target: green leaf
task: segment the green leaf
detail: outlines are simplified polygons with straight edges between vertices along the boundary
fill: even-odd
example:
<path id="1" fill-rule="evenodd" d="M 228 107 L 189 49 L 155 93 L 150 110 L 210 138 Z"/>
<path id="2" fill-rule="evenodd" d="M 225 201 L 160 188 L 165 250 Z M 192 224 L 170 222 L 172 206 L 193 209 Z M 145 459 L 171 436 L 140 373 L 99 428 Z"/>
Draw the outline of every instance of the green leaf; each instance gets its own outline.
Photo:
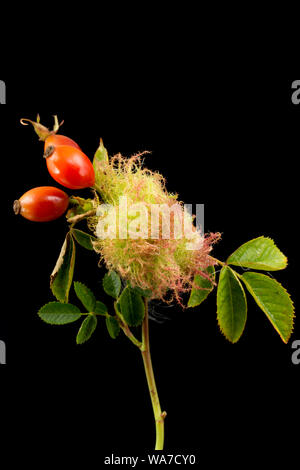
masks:
<path id="1" fill-rule="evenodd" d="M 58 325 L 62 325 L 74 322 L 78 320 L 81 316 L 81 313 L 77 307 L 71 304 L 62 303 L 56 302 L 50 302 L 42 307 L 39 311 L 38 314 L 43 321 L 49 324 Z"/>
<path id="2" fill-rule="evenodd" d="M 96 301 L 96 305 L 94 311 L 95 314 L 98 315 L 102 315 L 106 316 L 107 312 L 107 308 L 105 304 L 100 301 Z"/>
<path id="3" fill-rule="evenodd" d="M 235 343 L 240 339 L 245 327 L 247 316 L 247 304 L 244 290 L 235 272 L 230 267 L 226 266 L 221 269 L 218 286 L 217 295 L 217 317 L 220 329 L 227 339 L 233 343 Z"/>
<path id="4" fill-rule="evenodd" d="M 214 286 L 213 282 L 215 279 L 215 270 L 213 266 L 210 266 L 204 271 L 209 275 L 212 280 L 207 279 L 200 275 L 196 275 L 194 278 L 194 284 L 198 287 L 193 287 L 190 296 L 188 303 L 188 307 L 195 307 L 199 305 L 208 297 L 209 293 L 213 290 Z"/>
<path id="5" fill-rule="evenodd" d="M 120 293 L 121 287 L 121 282 L 120 278 L 116 272 L 112 271 L 104 276 L 103 283 L 103 287 L 105 292 L 110 296 L 116 299 L 117 299 Z"/>
<path id="6" fill-rule="evenodd" d="M 137 326 L 142 323 L 145 313 L 145 307 L 141 295 L 137 293 L 135 289 L 133 289 L 128 285 L 123 291 L 119 299 L 118 304 L 118 308 L 120 308 L 122 315 L 126 322 L 130 326 Z"/>
<path id="7" fill-rule="evenodd" d="M 88 250 L 93 251 L 93 246 L 92 242 L 97 240 L 96 239 L 94 236 L 93 236 L 87 233 L 77 229 L 72 229 L 72 233 L 76 241 L 83 247 Z"/>
<path id="8" fill-rule="evenodd" d="M 68 233 L 65 240 L 58 259 L 55 267 L 51 275 L 50 280 L 50 286 L 52 291 L 54 295 L 59 301 L 63 303 L 67 303 L 69 298 L 69 293 L 72 283 L 74 271 L 75 259 L 75 244 L 73 239 L 70 233 Z"/>
<path id="9" fill-rule="evenodd" d="M 287 265 L 287 259 L 283 253 L 278 249 L 273 240 L 262 236 L 246 243 L 241 246 L 226 260 L 228 264 L 249 268 L 270 271 L 283 270 Z"/>
<path id="10" fill-rule="evenodd" d="M 77 296 L 89 313 L 94 311 L 96 304 L 96 299 L 93 293 L 87 286 L 80 282 L 74 282 L 74 286 L 75 292 Z"/>
<path id="11" fill-rule="evenodd" d="M 89 314 L 85 320 L 83 322 L 77 336 L 76 340 L 77 344 L 82 344 L 89 340 L 95 330 L 97 326 L 97 318 L 95 315 Z"/>
<path id="12" fill-rule="evenodd" d="M 147 297 L 147 298 L 151 297 L 152 293 L 153 292 L 149 289 L 143 289 L 138 286 L 136 286 L 132 289 L 135 289 L 138 294 L 139 294 L 143 297 Z"/>
<path id="13" fill-rule="evenodd" d="M 258 305 L 266 315 L 284 342 L 287 343 L 291 335 L 293 329 L 294 307 L 292 300 L 287 292 L 280 283 L 266 275 L 259 273 L 249 272 L 243 274 L 241 277 L 249 292 L 253 297 Z"/>
<path id="14" fill-rule="evenodd" d="M 109 316 L 106 319 L 106 324 L 108 332 L 112 339 L 116 339 L 120 332 L 120 326 L 118 321 L 115 317 Z"/>

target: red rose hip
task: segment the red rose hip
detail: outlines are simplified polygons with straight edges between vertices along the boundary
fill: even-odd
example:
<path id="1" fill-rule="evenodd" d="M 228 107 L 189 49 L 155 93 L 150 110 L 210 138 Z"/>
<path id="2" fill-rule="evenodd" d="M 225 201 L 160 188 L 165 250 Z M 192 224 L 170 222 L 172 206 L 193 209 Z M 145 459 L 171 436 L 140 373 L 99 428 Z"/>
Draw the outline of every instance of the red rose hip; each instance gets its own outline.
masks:
<path id="1" fill-rule="evenodd" d="M 41 222 L 45 222 L 52 221 L 62 216 L 66 211 L 69 205 L 69 196 L 63 191 L 57 188 L 48 186 L 43 186 L 34 188 L 24 194 L 20 199 L 15 201 L 13 206 L 15 214 L 19 214 L 30 221 Z"/>
<path id="2" fill-rule="evenodd" d="M 45 151 L 45 155 L 48 170 L 53 179 L 63 186 L 72 189 L 81 189 L 91 187 L 93 187 L 95 183 L 95 172 L 92 163 L 86 155 L 78 148 L 68 145 L 49 145 Z"/>
<path id="3" fill-rule="evenodd" d="M 41 141 L 45 141 L 44 148 L 44 156 L 46 160 L 48 170 L 53 179 L 60 184 L 70 189 L 82 189 L 95 186 L 95 174 L 93 165 L 89 158 L 82 152 L 78 144 L 73 140 L 65 136 L 57 134 L 61 125 L 58 121 L 57 116 L 54 117 L 55 121 L 53 130 L 51 131 L 40 123 L 39 115 L 36 122 L 26 119 L 22 119 L 21 122 L 23 125 L 32 124 Z"/>

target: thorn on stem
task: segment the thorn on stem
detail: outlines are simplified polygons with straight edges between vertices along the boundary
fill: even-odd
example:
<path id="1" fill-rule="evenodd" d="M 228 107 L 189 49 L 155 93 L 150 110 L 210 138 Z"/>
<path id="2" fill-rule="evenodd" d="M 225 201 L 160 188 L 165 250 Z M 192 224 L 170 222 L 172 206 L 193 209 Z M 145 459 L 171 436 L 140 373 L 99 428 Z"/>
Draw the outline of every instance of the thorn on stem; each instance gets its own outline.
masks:
<path id="1" fill-rule="evenodd" d="M 159 423 L 164 423 L 164 421 L 167 415 L 167 414 L 165 411 L 161 413 L 160 418 L 155 421 Z"/>

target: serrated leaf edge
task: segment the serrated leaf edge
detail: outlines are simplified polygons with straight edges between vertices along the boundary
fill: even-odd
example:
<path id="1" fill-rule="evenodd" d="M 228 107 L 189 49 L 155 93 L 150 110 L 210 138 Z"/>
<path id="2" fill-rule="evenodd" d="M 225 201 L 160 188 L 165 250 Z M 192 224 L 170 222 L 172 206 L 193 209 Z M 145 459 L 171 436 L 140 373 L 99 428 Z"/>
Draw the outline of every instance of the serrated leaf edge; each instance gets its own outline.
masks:
<path id="1" fill-rule="evenodd" d="M 91 337 L 95 331 L 98 323 L 97 317 L 95 315 L 91 314 L 89 314 L 83 321 L 77 334 L 76 339 L 76 344 L 79 345 L 86 343 Z M 95 326 L 91 333 L 89 337 L 88 337 L 82 341 L 79 342 L 78 339 L 83 327 L 83 326 L 92 316 L 95 320 Z"/>
<path id="2" fill-rule="evenodd" d="M 208 291 L 206 297 L 203 298 L 198 304 L 194 305 L 190 305 L 190 302 L 193 291 L 193 289 L 197 289 L 197 287 L 193 287 L 190 293 L 189 299 L 188 301 L 187 308 L 195 308 L 200 305 L 206 300 L 210 293 L 214 290 L 215 287 L 214 282 L 215 284 L 216 274 L 215 269 L 214 272 L 212 274 L 212 278 L 210 281 L 212 285 L 212 287 L 210 288 L 202 288 L 198 287 L 198 290 L 203 290 Z"/>
<path id="3" fill-rule="evenodd" d="M 84 248 L 90 250 L 88 251 L 93 251 L 93 242 L 97 240 L 94 236 L 88 233 L 78 229 L 73 228 L 71 231 L 72 233 L 73 238 L 75 239 L 78 244 Z M 77 233 L 79 232 L 84 235 L 90 238 L 91 244 L 91 248 L 88 248 L 83 245 L 82 244 L 76 237 L 76 233 Z"/>
<path id="4" fill-rule="evenodd" d="M 50 325 L 57 326 L 55 325 L 59 326 L 59 325 L 52 323 L 47 322 L 41 317 L 40 313 L 42 309 L 49 305 L 58 304 L 66 306 L 67 305 L 71 305 L 77 309 L 79 311 L 77 312 L 70 313 L 70 315 L 78 313 L 77 314 L 81 316 L 76 320 L 74 322 L 78 320 L 82 317 L 82 314 L 77 306 L 73 304 L 58 302 L 60 301 L 52 301 L 45 304 L 40 308 L 38 312 L 37 312 L 40 319 L 46 323 Z M 65 324 L 61 324 L 61 326 L 63 325 Z"/>
<path id="5" fill-rule="evenodd" d="M 241 278 L 246 286 L 247 289 L 259 307 L 265 314 L 267 318 L 270 322 L 281 338 L 284 343 L 286 344 L 288 343 L 290 339 L 294 329 L 295 309 L 294 303 L 290 295 L 286 289 L 275 279 L 274 278 L 261 273 L 254 272 L 254 274 L 258 274 L 258 275 L 266 277 L 270 279 L 275 283 L 277 284 L 284 290 L 288 297 L 291 303 L 292 307 L 292 311 L 289 317 L 292 321 L 292 323 L 291 330 L 289 335 L 286 340 L 280 332 L 277 327 L 273 322 L 269 315 L 265 310 L 261 303 L 260 303 L 251 287 L 243 277 L 242 275 Z"/>
<path id="6" fill-rule="evenodd" d="M 224 266 L 221 271 L 225 268 L 228 268 L 233 274 L 235 278 L 238 282 L 241 288 L 245 302 L 246 310 L 246 317 L 244 327 L 239 337 L 234 341 L 226 335 L 225 331 L 223 329 L 220 324 L 218 316 L 218 307 L 217 310 L 217 322 L 220 330 L 223 335 L 230 343 L 235 344 L 239 341 L 241 337 L 244 332 L 246 324 L 248 311 L 248 307 L 246 294 L 242 284 L 239 279 L 238 275 L 237 274 L 233 269 L 228 266 Z M 219 283 L 218 286 L 219 288 Z"/>
<path id="7" fill-rule="evenodd" d="M 271 237 L 260 236 L 250 240 L 246 242 L 241 245 L 227 258 L 226 263 L 227 264 L 235 265 L 228 260 L 240 249 L 251 242 L 261 239 L 263 239 L 270 240 L 273 244 L 283 256 L 284 257 L 285 265 L 283 268 L 278 268 L 272 270 L 276 271 L 279 271 L 285 269 L 288 265 L 288 259 L 284 254 L 278 247 L 275 242 Z M 267 267 L 263 270 L 267 270 L 271 271 L 272 269 L 273 268 Z M 243 267 L 243 265 L 241 264 L 236 264 L 236 266 Z M 256 265 L 253 269 L 258 269 Z M 260 264 L 258 263 L 252 263 L 255 264 Z M 248 263 L 246 264 L 252 264 L 250 263 L 252 262 Z"/>
<path id="8" fill-rule="evenodd" d="M 107 315 L 105 320 L 106 324 L 106 327 L 110 337 L 113 339 L 117 339 L 117 338 L 119 335 L 121 330 L 120 325 L 119 326 L 118 334 L 117 333 L 116 337 L 112 337 L 107 326 L 107 323 L 110 318 L 112 318 L 116 320 L 118 324 L 119 324 L 118 320 L 117 319 L 115 316 Z"/>
<path id="9" fill-rule="evenodd" d="M 96 304 L 95 305 L 93 314 L 94 312 L 97 315 L 102 316 L 106 316 L 108 314 L 108 310 L 107 307 L 102 301 L 96 300 Z M 105 308 L 106 309 L 104 313 L 97 313 L 96 311 L 97 303 L 101 303 Z"/>
<path id="10" fill-rule="evenodd" d="M 120 295 L 120 291 L 122 286 L 120 284 L 120 289 L 118 289 L 118 294 L 115 295 L 117 296 L 114 296 L 107 292 L 107 291 L 104 285 L 105 279 L 107 279 L 113 273 L 115 273 L 118 277 L 121 283 L 121 280 L 118 274 L 114 271 L 111 271 L 106 273 L 102 281 L 102 285 L 105 292 L 108 295 L 117 300 Z"/>
<path id="11" fill-rule="evenodd" d="M 76 291 L 76 289 L 75 285 L 79 285 L 78 284 L 82 286 L 90 292 L 95 301 L 94 304 L 94 306 L 91 312 L 88 313 L 90 313 L 95 309 L 96 303 L 96 298 L 92 290 L 85 284 L 79 281 L 75 281 L 74 284 L 74 289 L 77 297 L 85 308 L 87 308 L 82 301 L 78 295 Z"/>
<path id="12" fill-rule="evenodd" d="M 144 303 L 142 299 L 142 296 L 135 291 L 129 286 L 127 286 L 123 291 L 120 297 L 119 298 L 119 302 L 118 300 L 117 305 L 119 310 L 120 308 L 122 316 L 127 324 L 132 327 L 135 327 L 140 325 L 143 321 L 145 314 L 145 307 Z M 144 313 L 143 318 L 142 320 L 135 323 L 128 323 L 128 321 L 124 318 L 121 307 L 121 298 L 126 295 L 126 290 L 130 291 L 130 290 L 135 293 L 135 295 L 139 296 L 143 305 Z M 130 302 L 132 305 L 132 300 L 130 297 Z"/>

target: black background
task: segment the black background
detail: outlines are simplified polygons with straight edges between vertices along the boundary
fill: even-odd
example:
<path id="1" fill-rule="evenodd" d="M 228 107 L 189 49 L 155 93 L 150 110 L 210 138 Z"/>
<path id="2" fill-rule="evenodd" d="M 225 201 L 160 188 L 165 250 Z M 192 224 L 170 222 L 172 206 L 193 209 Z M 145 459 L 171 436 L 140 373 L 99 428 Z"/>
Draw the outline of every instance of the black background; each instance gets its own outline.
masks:
<path id="1" fill-rule="evenodd" d="M 56 262 L 67 228 L 63 219 L 47 224 L 34 224 L 12 214 L 12 202 L 31 187 L 56 184 L 47 173 L 40 143 L 31 129 L 19 125 L 20 117 L 34 118 L 39 111 L 44 124 L 51 126 L 53 113 L 65 120 L 61 133 L 75 139 L 91 159 L 101 136 L 111 155 L 118 152 L 128 156 L 142 150 L 152 151 L 146 161 L 147 166 L 166 175 L 168 189 L 179 193 L 180 199 L 188 203 L 205 203 L 205 231 L 220 231 L 224 235 L 213 254 L 223 260 L 242 243 L 261 235 L 272 237 L 289 259 L 288 270 L 272 274 L 289 290 L 297 308 L 298 204 L 298 169 L 300 108 L 291 103 L 291 80 L 224 76 L 217 78 L 190 75 L 179 77 L 158 75 L 131 78 L 123 82 L 115 76 L 110 80 L 55 79 L 51 86 L 33 86 L 32 82 L 7 79 L 7 105 L 1 107 L 2 229 L 2 304 L 0 322 L 0 338 L 7 344 L 7 365 L 0 367 L 11 428 L 6 434 L 17 439 L 29 433 L 33 447 L 36 442 L 49 453 L 49 433 L 57 447 L 65 448 L 71 455 L 76 448 L 79 457 L 98 454 L 98 462 L 112 451 L 128 455 L 153 449 L 154 431 L 151 408 L 140 354 L 125 337 L 112 341 L 101 322 L 92 339 L 84 346 L 77 346 L 75 340 L 78 324 L 54 328 L 41 322 L 36 313 L 43 304 L 54 299 L 49 289 L 49 276 Z M 220 461 L 235 464 L 235 449 L 242 451 L 246 460 L 270 460 L 275 447 L 287 463 L 293 456 L 293 441 L 297 436 L 299 420 L 299 401 L 297 389 L 300 367 L 292 364 L 292 341 L 300 338 L 299 323 L 297 319 L 291 341 L 286 346 L 253 301 L 248 297 L 249 312 L 245 333 L 236 345 L 229 344 L 218 330 L 216 319 L 216 298 L 214 292 L 199 309 L 182 311 L 177 307 L 167 308 L 160 304 L 154 306 L 156 313 L 167 318 L 161 323 L 151 321 L 150 329 L 153 361 L 162 407 L 168 414 L 166 421 L 166 450 L 195 451 L 210 458 L 212 464 Z M 97 256 L 78 247 L 74 278 L 89 285 L 103 302 L 111 302 L 100 288 L 105 269 L 99 268 Z M 89 195 L 88 191 L 77 191 L 78 195 Z M 77 302 L 72 293 L 70 301 Z"/>

